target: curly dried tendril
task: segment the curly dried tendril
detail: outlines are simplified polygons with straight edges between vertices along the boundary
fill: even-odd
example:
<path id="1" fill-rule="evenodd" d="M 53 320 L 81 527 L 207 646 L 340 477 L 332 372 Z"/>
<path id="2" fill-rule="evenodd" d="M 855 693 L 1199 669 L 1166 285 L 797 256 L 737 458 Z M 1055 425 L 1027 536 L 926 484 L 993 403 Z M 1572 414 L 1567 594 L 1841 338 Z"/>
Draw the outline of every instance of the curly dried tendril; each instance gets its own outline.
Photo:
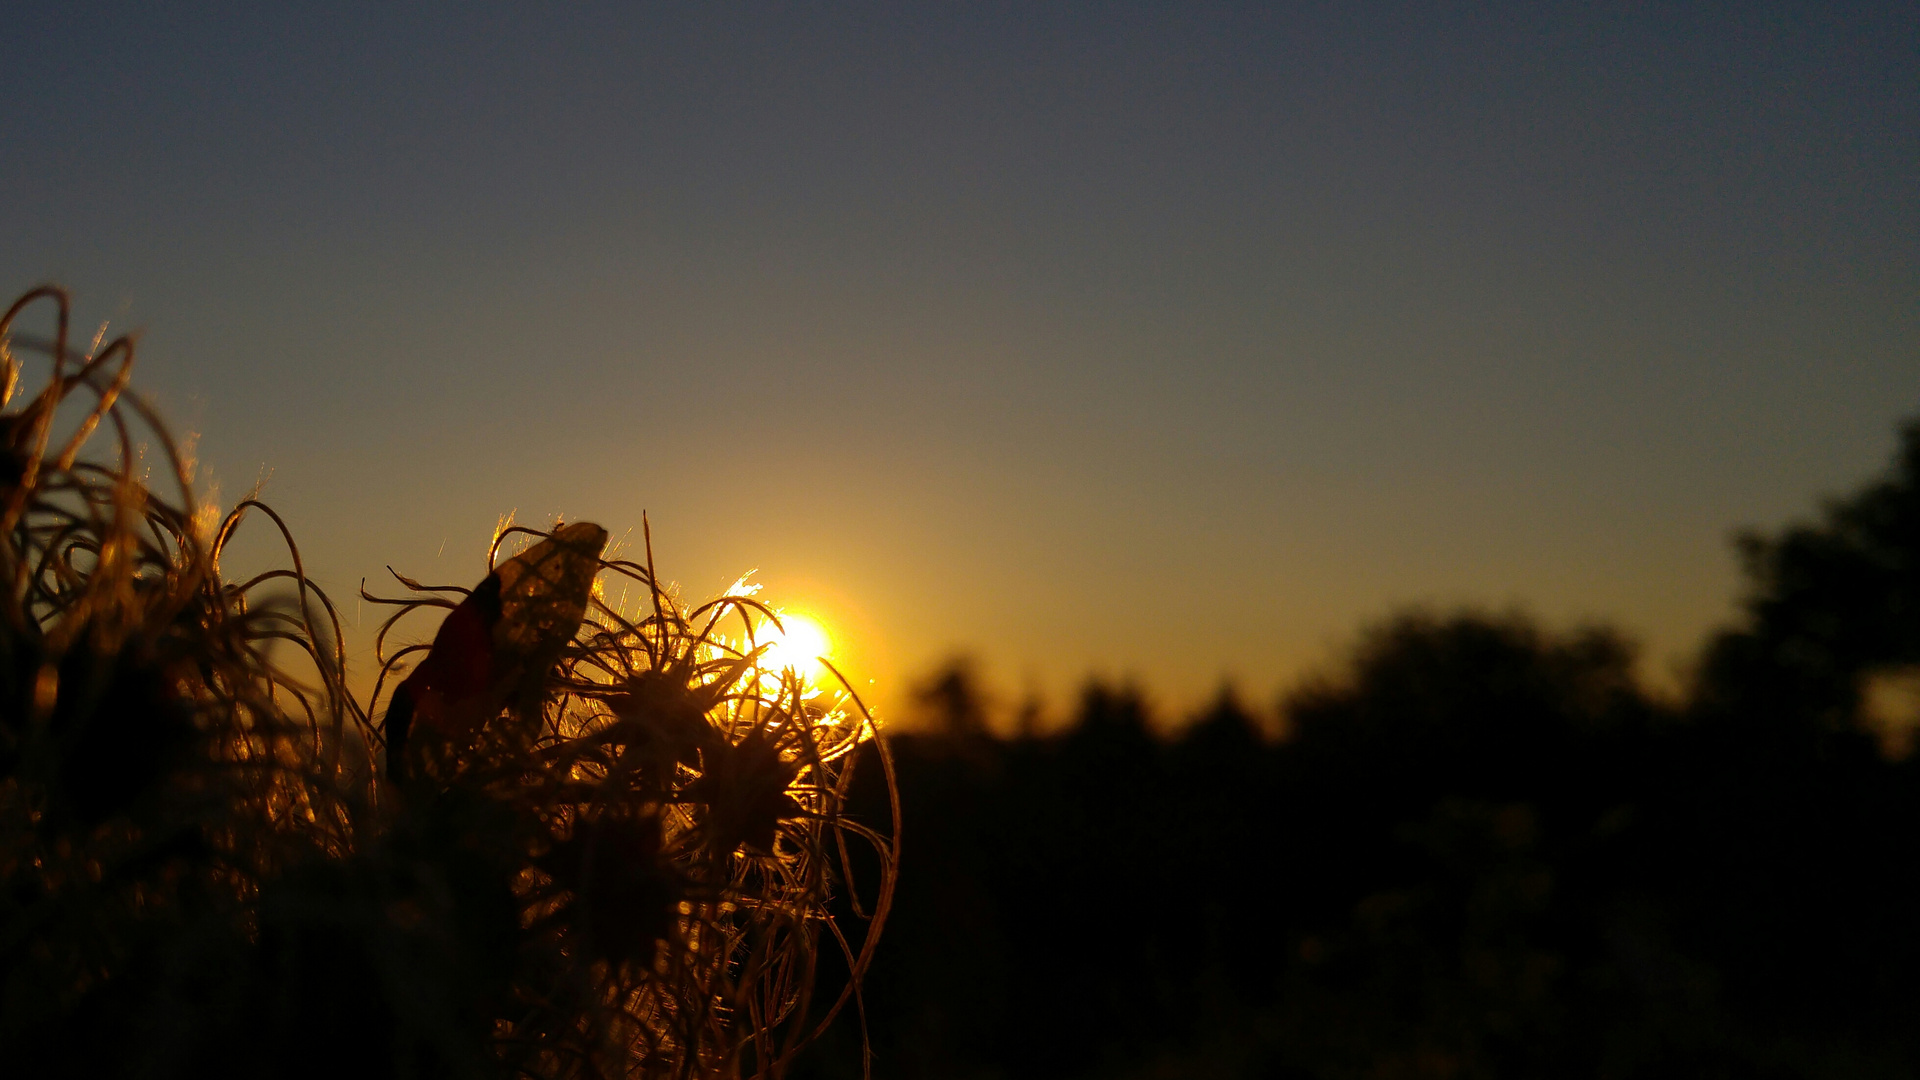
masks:
<path id="1" fill-rule="evenodd" d="M 426 586 L 396 574 L 408 595 L 365 599 L 397 608 L 374 637 L 382 669 L 365 706 L 347 692 L 344 638 L 335 606 L 310 579 L 286 521 L 252 497 L 222 516 L 197 502 L 179 444 L 129 385 L 136 348 L 126 336 L 72 348 L 67 294 L 49 287 L 26 294 L 0 318 L 0 895 L 0 1060 L 64 1061 L 75 1075 L 315 1072 L 340 1075 L 776 1077 L 857 995 L 892 897 L 898 822 L 854 822 L 843 810 L 863 743 L 892 776 L 871 715 L 847 686 L 831 694 L 773 661 L 751 630 L 776 613 L 743 595 L 683 611 L 658 587 L 649 545 L 645 563 L 607 557 L 605 531 L 589 522 L 503 530 L 476 586 Z M 222 576 L 221 555 L 249 519 L 278 530 L 288 564 L 237 582 Z M 396 623 L 425 608 L 445 613 L 431 641 L 389 650 Z M 828 949 L 852 976 L 833 1002 L 813 1001 L 814 978 Z M 609 606 L 602 584 L 636 582 L 650 602 L 636 612 Z M 166 491 L 149 488 L 139 446 L 157 447 Z M 37 337 L 16 324 L 44 317 L 51 327 Z"/>
<path id="2" fill-rule="evenodd" d="M 528 1074 L 775 1075 L 856 996 L 891 898 L 896 849 L 890 835 L 844 816 L 856 746 L 877 736 L 872 717 L 850 689 L 822 693 L 791 669 L 768 670 L 766 647 L 753 644 L 753 620 L 779 617 L 755 599 L 736 594 L 684 611 L 658 587 L 650 552 L 645 563 L 603 557 L 604 529 L 575 522 L 544 532 L 516 527 L 507 534 L 534 542 L 470 590 L 424 586 L 396 574 L 412 595 L 364 599 L 397 607 L 380 636 L 415 610 L 447 606 L 438 594 L 464 591 L 421 659 L 388 697 L 382 726 L 390 772 L 411 807 L 484 799 L 495 808 L 493 842 L 521 909 L 521 978 L 542 974 L 515 987 L 525 1011 L 496 1025 L 495 1044 L 501 1057 Z M 837 884 L 854 880 L 848 841 L 877 854 L 879 903 L 852 906 L 857 930 L 829 907 Z M 810 997 L 824 937 L 852 974 L 847 991 L 821 1009 Z M 649 603 L 640 611 L 621 611 L 593 583 L 618 578 L 640 585 Z M 539 667 L 540 694 L 517 704 L 511 688 Z M 380 685 L 394 681 L 409 652 L 388 659 Z"/>

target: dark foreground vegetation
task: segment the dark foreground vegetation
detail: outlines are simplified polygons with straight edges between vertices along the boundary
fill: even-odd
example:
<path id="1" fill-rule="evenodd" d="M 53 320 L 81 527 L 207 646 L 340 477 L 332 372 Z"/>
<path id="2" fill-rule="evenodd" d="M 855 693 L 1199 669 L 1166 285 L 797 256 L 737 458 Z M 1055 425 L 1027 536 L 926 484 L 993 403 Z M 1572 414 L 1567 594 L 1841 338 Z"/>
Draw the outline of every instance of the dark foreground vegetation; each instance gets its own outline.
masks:
<path id="1" fill-rule="evenodd" d="M 130 339 L 70 350 L 65 294 L 43 288 L 0 316 L 0 956 L 0 1076 L 702 1077 L 859 1076 L 869 1043 L 879 1077 L 1904 1077 L 1920 1072 L 1920 770 L 1903 741 L 1920 717 L 1920 423 L 1909 428 L 1890 474 L 1805 527 L 1743 543 L 1751 587 L 1744 623 L 1709 641 L 1684 701 L 1658 700 L 1636 683 L 1630 647 L 1609 631 L 1547 632 L 1518 616 L 1401 616 L 1366 636 L 1348 665 L 1285 700 L 1276 741 L 1230 696 L 1169 741 L 1131 689 L 1092 686 L 1063 734 L 995 735 L 977 682 L 959 665 L 924 688 L 931 732 L 895 739 L 895 771 L 862 711 L 815 694 L 748 640 L 715 638 L 717 620 L 770 615 L 742 590 L 688 611 L 653 586 L 652 564 L 602 558 L 605 529 L 573 522 L 491 551 L 471 586 L 402 582 L 395 615 L 444 609 L 431 641 L 393 652 L 371 702 L 348 695 L 337 621 L 288 540 L 289 566 L 240 582 L 223 577 L 219 557 L 243 518 L 279 520 L 250 499 L 222 519 L 205 513 L 161 421 L 128 392 Z M 29 303 L 52 308 L 48 381 L 24 394 L 9 328 Z M 603 576 L 634 582 L 652 604 L 623 614 L 592 587 Z M 145 432 L 165 484 L 151 489 L 134 443 Z"/>
<path id="2" fill-rule="evenodd" d="M 779 1077 L 846 1002 L 884 921 L 894 852 L 887 836 L 842 815 L 854 747 L 874 734 L 866 713 L 813 691 L 769 659 L 763 637 L 774 616 L 744 588 L 686 610 L 656 586 L 652 563 L 602 557 L 607 531 L 589 522 L 502 531 L 467 584 L 425 585 L 400 577 L 400 596 L 361 596 L 394 612 L 376 637 L 389 650 L 370 702 L 347 693 L 338 619 L 282 528 L 291 565 L 239 581 L 222 574 L 221 555 L 246 520 L 280 520 L 251 498 L 222 518 L 200 506 L 166 427 L 127 389 L 134 349 L 128 337 L 73 349 L 65 293 L 43 287 L 0 315 L 0 1077 L 387 1077 L 426 1080 Z M 867 855 L 867 908 L 831 916 L 829 900 L 853 907 L 835 856 Z M 419 611 L 440 615 L 430 643 L 391 648 L 395 623 Z M 856 974 L 823 1000 L 811 995 L 822 951 Z M 608 606 L 601 580 L 629 583 L 648 601 L 625 611 Z M 24 364 L 15 347 L 48 362 L 37 391 L 17 395 Z M 151 489 L 133 440 L 150 438 L 166 486 Z M 12 333 L 29 308 L 54 325 L 43 340 Z"/>
<path id="3" fill-rule="evenodd" d="M 1635 683 L 1629 648 L 1606 631 L 1551 634 L 1518 617 L 1399 617 L 1367 635 L 1346 672 L 1294 693 L 1282 706 L 1286 738 L 1270 742 L 1230 696 L 1172 741 L 1158 739 L 1137 695 L 1107 686 L 1088 689 L 1064 735 L 1008 738 L 987 734 L 980 690 L 961 665 L 926 686 L 923 702 L 941 731 L 895 740 L 907 823 L 897 906 L 865 992 L 880 1075 L 903 1077 L 1905 1077 L 1920 1074 L 1920 767 L 1885 729 L 1888 693 L 1920 658 L 1920 425 L 1911 426 L 1890 477 L 1829 510 L 1821 523 L 1743 542 L 1751 587 L 1745 624 L 1711 640 L 1686 701 L 1658 702 Z M 823 1077 L 850 1061 L 845 1045 L 812 1063 Z"/>

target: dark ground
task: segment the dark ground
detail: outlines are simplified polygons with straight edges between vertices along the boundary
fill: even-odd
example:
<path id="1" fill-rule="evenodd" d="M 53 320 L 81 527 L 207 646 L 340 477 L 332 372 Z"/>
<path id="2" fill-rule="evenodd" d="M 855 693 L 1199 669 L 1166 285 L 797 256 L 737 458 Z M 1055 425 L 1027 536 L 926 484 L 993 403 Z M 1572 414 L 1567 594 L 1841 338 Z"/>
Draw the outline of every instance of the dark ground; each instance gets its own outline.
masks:
<path id="1" fill-rule="evenodd" d="M 1158 739 L 1135 694 L 1090 687 L 1068 732 L 1048 738 L 987 735 L 977 688 L 961 665 L 927 685 L 922 700 L 941 732 L 895 739 L 906 826 L 898 901 L 864 993 L 878 1076 L 1535 1077 L 1905 1077 L 1920 1071 L 1920 760 L 1895 760 L 1869 732 L 1862 692 L 1877 675 L 1920 662 L 1920 429 L 1913 426 L 1890 478 L 1830 507 L 1820 523 L 1744 541 L 1751 587 L 1745 623 L 1710 640 L 1687 701 L 1658 703 L 1633 681 L 1630 650 L 1605 630 L 1553 636 L 1516 617 L 1403 617 L 1375 630 L 1356 651 L 1351 671 L 1291 696 L 1281 710 L 1289 736 L 1269 742 L 1230 697 L 1173 741 Z M 848 1022 L 807 1063 L 812 1076 L 858 1075 L 858 1026 Z M 869 786 L 865 813 L 882 818 L 878 786 Z"/>

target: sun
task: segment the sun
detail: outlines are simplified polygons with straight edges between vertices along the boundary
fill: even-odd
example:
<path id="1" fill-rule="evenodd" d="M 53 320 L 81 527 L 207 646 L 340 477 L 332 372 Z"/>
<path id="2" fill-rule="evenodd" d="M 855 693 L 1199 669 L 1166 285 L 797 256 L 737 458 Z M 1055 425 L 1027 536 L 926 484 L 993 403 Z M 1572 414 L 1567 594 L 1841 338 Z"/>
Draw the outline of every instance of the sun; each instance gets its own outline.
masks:
<path id="1" fill-rule="evenodd" d="M 820 659 L 831 655 L 831 640 L 824 628 L 812 618 L 797 613 L 781 612 L 778 627 L 770 620 L 760 628 L 760 641 L 768 646 L 762 657 L 764 668 L 773 671 L 791 669 L 807 684 L 817 683 L 823 670 Z"/>

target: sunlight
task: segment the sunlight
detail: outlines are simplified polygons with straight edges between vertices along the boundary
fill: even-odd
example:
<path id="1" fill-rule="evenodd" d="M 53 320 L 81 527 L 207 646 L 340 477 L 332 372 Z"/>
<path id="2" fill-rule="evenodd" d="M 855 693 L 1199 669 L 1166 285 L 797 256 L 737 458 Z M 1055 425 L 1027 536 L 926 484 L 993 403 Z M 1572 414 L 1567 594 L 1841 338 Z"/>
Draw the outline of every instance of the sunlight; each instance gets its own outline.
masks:
<path id="1" fill-rule="evenodd" d="M 761 642 L 768 646 L 762 660 L 768 670 L 791 669 L 810 685 L 817 684 L 823 670 L 820 659 L 831 655 L 831 641 L 825 629 L 814 619 L 797 613 L 781 612 L 779 627 L 769 620 L 760 627 Z"/>

